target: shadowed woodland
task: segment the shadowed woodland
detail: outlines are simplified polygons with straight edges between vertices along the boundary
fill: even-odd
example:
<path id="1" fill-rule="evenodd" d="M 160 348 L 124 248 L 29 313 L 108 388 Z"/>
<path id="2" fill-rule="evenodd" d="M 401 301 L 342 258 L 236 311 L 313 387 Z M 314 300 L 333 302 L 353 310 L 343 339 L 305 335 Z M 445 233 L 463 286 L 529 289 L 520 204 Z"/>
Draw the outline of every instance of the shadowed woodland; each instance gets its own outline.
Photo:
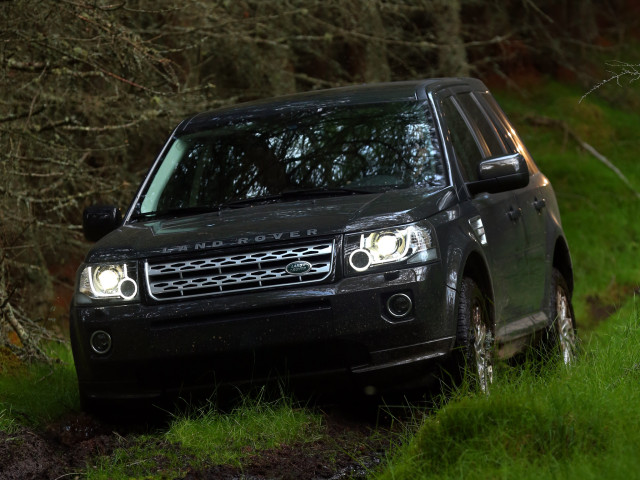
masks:
<path id="1" fill-rule="evenodd" d="M 65 309 L 73 282 L 74 269 L 88 248 L 79 225 L 83 208 L 94 203 L 115 203 L 124 209 L 172 128 L 188 114 L 237 102 L 286 93 L 358 83 L 470 74 L 490 84 L 518 89 L 522 78 L 539 75 L 571 79 L 587 91 L 603 79 L 601 58 L 617 59 L 617 50 L 639 32 L 640 6 L 630 0 L 512 0 L 508 1 L 470 0 L 237 0 L 103 0 L 59 0 L 54 1 L 0 0 L 0 301 L 0 345 L 24 357 L 42 356 L 38 341 L 55 333 L 46 327 L 52 308 Z"/>

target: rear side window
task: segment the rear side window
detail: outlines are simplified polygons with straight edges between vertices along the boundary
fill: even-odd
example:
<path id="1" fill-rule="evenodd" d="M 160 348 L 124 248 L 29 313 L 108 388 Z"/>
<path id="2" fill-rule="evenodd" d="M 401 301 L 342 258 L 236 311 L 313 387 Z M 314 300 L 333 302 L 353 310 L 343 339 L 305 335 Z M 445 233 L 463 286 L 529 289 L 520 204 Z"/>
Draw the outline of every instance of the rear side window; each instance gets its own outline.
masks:
<path id="1" fill-rule="evenodd" d="M 507 149 L 508 153 L 520 153 L 525 159 L 528 165 L 529 170 L 531 174 L 537 173 L 539 171 L 530 154 L 524 145 L 517 133 L 500 107 L 492 96 L 487 93 L 476 94 L 481 103 L 493 114 L 499 132 Z"/>
<path id="2" fill-rule="evenodd" d="M 490 122 L 485 113 L 471 94 L 459 94 L 456 99 L 468 117 L 475 125 L 479 134 L 479 140 L 484 151 L 486 157 L 502 156 L 507 152 L 502 141 L 499 137 L 493 124 Z"/>

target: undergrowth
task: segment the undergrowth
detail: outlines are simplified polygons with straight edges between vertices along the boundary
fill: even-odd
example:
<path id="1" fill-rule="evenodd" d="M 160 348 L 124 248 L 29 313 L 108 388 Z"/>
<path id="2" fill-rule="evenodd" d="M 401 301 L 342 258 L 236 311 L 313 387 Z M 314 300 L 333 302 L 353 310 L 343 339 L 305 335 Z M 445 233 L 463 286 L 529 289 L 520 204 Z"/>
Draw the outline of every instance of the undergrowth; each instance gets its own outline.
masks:
<path id="1" fill-rule="evenodd" d="M 634 478 L 640 466 L 636 450 L 640 442 L 640 355 L 637 346 L 640 341 L 640 321 L 635 298 L 594 335 L 584 353 L 572 367 L 566 368 L 563 364 L 538 366 L 533 362 L 507 370 L 499 378 L 488 397 L 462 389 L 432 415 L 426 417 L 418 433 L 400 449 L 377 479 L 405 479 L 422 478 L 445 479 L 459 478 L 472 479 L 499 478 L 535 479 L 548 478 Z"/>
<path id="2" fill-rule="evenodd" d="M 0 372 L 0 430 L 6 432 L 18 424 L 31 427 L 41 427 L 70 411 L 79 409 L 79 405 L 76 376 L 70 349 L 64 344 L 51 344 L 47 348 L 51 363 L 35 362 L 25 364 L 6 372 Z"/>
<path id="3" fill-rule="evenodd" d="M 213 462 L 221 464 L 238 464 L 238 459 L 248 453 L 302 441 L 311 442 L 319 438 L 321 426 L 321 417 L 301 408 L 297 408 L 285 397 L 275 402 L 267 402 L 263 400 L 248 398 L 229 414 L 221 415 L 213 408 L 209 406 L 200 408 L 192 414 L 175 418 L 166 434 L 167 440 L 179 444 L 197 456 L 209 457 Z"/>

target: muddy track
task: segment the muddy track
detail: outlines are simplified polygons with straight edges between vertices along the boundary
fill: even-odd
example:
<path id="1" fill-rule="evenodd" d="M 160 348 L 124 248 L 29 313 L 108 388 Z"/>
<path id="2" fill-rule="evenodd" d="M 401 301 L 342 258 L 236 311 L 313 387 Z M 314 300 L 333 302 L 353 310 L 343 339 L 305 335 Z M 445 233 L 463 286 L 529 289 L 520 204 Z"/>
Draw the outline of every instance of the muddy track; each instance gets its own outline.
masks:
<path id="1" fill-rule="evenodd" d="M 261 479 L 327 479 L 340 480 L 366 477 L 368 471 L 380 464 L 390 446 L 399 439 L 399 426 L 383 418 L 381 423 L 389 423 L 380 427 L 380 415 L 376 420 L 339 409 L 327 411 L 324 415 L 326 434 L 319 440 L 308 443 L 282 446 L 278 448 L 254 453 L 249 452 L 240 468 L 227 465 L 207 465 L 198 469 L 189 469 L 189 455 L 185 453 L 184 458 L 186 474 L 177 477 L 191 480 L 236 479 L 256 480 Z M 21 428 L 11 435 L 0 431 L 0 480 L 44 480 L 85 478 L 84 472 L 94 464 L 97 457 L 111 454 L 117 448 L 126 447 L 136 433 L 142 433 L 149 426 L 108 424 L 92 416 L 82 413 L 74 413 L 48 426 L 42 432 Z"/>

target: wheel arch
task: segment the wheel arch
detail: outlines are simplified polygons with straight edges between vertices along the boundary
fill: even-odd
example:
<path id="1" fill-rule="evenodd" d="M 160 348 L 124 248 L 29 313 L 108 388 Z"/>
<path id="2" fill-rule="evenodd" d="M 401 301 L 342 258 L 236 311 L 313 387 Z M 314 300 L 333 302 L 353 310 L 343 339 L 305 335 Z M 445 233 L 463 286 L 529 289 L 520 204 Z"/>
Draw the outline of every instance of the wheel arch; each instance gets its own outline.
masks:
<path id="1" fill-rule="evenodd" d="M 552 267 L 557 269 L 563 276 L 571 293 L 573 293 L 574 287 L 573 269 L 569 249 L 566 240 L 561 236 L 556 239 L 554 249 Z"/>
<path id="2" fill-rule="evenodd" d="M 491 322 L 492 325 L 495 325 L 495 317 L 494 298 L 493 285 L 487 264 L 486 263 L 484 258 L 476 251 L 472 251 L 467 257 L 460 281 L 465 277 L 472 278 L 478 286 L 487 300 L 487 307 Z"/>

